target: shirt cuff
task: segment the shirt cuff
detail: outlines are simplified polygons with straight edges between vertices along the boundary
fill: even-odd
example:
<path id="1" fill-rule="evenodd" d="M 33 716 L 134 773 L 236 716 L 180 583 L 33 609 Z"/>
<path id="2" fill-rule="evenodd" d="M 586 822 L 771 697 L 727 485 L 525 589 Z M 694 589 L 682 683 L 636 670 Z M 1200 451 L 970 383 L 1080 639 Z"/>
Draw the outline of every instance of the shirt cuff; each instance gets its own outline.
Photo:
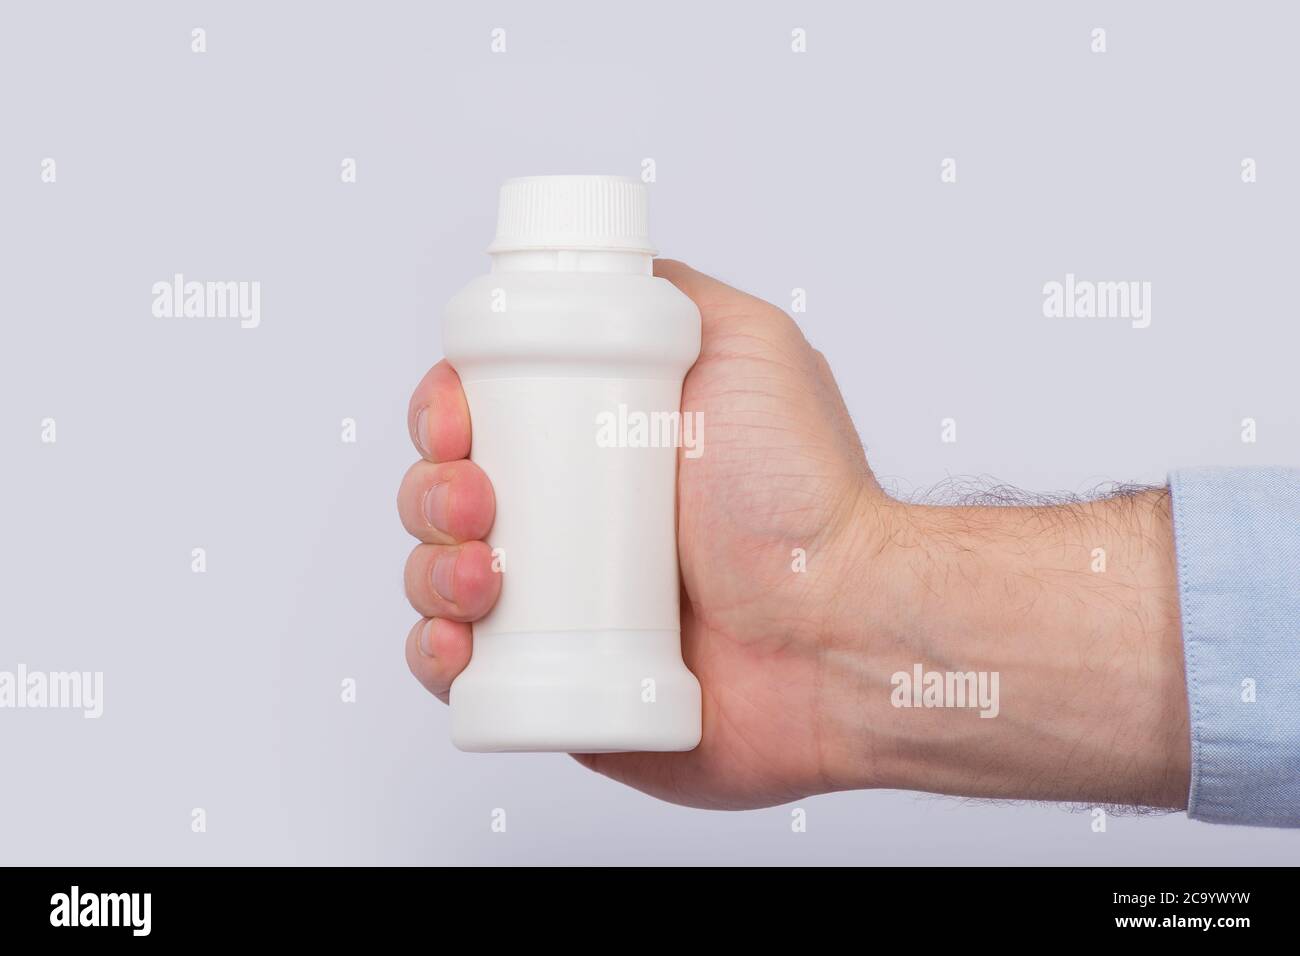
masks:
<path id="1" fill-rule="evenodd" d="M 1191 733 L 1191 781 L 1187 815 L 1202 821 L 1263 826 L 1300 827 L 1300 471 L 1280 468 L 1200 468 L 1175 471 L 1170 475 Z"/>

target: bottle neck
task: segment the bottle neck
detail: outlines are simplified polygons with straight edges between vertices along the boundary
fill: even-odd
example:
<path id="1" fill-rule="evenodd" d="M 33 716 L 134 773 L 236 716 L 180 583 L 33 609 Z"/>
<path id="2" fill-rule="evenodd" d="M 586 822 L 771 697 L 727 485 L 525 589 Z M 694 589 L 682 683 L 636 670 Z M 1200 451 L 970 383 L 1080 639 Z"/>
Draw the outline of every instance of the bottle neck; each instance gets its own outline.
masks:
<path id="1" fill-rule="evenodd" d="M 493 273 L 508 272 L 584 272 L 647 275 L 652 275 L 652 254 L 641 252 L 594 250 L 539 249 L 504 251 L 490 254 Z"/>

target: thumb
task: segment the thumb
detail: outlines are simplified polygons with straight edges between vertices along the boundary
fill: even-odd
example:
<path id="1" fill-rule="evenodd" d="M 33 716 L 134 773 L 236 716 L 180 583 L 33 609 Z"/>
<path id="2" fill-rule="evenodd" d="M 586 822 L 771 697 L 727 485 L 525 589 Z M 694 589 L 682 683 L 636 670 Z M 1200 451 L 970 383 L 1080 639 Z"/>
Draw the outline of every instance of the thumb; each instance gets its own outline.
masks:
<path id="1" fill-rule="evenodd" d="M 744 292 L 699 271 L 680 261 L 669 259 L 655 259 L 653 265 L 654 275 L 672 282 L 676 287 L 694 301 L 701 314 L 702 325 L 706 335 L 720 324 L 739 324 L 762 317 L 773 318 L 777 315 L 790 321 L 778 308 L 763 300 Z"/>
<path id="2" fill-rule="evenodd" d="M 786 367 L 801 368 L 815 357 L 802 332 L 790 316 L 773 304 L 732 287 L 681 262 L 669 259 L 655 259 L 654 274 L 671 282 L 695 303 L 701 315 L 701 358 L 726 355 L 732 358 L 742 356 L 754 359 L 770 358 Z"/>

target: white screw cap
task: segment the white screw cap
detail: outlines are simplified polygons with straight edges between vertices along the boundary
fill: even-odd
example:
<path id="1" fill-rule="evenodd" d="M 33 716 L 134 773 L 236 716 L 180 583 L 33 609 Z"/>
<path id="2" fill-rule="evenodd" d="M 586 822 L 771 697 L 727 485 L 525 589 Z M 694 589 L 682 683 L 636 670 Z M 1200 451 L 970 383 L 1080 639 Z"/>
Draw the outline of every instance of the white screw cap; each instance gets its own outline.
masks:
<path id="1" fill-rule="evenodd" d="M 598 250 L 635 252 L 653 255 L 656 251 L 650 243 L 648 232 L 648 196 L 645 184 L 629 178 L 614 176 L 539 176 L 508 179 L 500 189 L 497 233 L 487 253 L 528 250 Z"/>

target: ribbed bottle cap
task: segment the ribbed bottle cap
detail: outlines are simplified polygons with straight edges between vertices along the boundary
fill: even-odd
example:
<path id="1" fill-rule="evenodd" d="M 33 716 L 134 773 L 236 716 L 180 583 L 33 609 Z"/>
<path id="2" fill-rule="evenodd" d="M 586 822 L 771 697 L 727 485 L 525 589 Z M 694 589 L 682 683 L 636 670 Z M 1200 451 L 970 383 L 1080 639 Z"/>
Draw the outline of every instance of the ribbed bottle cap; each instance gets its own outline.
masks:
<path id="1" fill-rule="evenodd" d="M 614 176 L 541 176 L 508 179 L 500 189 L 497 233 L 487 253 L 527 250 L 606 250 L 655 254 L 648 235 L 648 199 L 645 185 L 635 180 Z"/>

